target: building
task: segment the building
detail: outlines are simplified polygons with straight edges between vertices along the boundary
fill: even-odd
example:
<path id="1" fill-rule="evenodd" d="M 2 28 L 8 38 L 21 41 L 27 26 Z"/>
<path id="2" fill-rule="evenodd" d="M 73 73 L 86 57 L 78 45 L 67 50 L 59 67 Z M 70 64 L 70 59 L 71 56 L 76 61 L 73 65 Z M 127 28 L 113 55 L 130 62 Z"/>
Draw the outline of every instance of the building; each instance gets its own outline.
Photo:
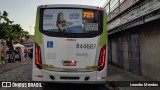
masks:
<path id="1" fill-rule="evenodd" d="M 106 8 L 108 16 L 107 15 L 108 25 L 109 45 L 109 51 L 108 55 L 109 55 L 108 61 L 112 64 L 113 64 L 119 67 L 130 71 L 135 74 L 143 76 L 153 80 L 160 80 L 160 0 L 110 0 L 103 6 Z"/>

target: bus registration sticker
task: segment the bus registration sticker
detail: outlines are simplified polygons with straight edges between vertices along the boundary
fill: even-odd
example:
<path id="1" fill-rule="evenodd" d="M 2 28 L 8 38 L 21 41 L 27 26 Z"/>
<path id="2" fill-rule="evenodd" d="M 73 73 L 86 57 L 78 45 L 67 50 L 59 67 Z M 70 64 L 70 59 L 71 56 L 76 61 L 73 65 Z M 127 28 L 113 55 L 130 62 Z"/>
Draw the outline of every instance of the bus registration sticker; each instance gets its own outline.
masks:
<path id="1" fill-rule="evenodd" d="M 98 23 L 86 23 L 84 26 L 84 30 L 89 31 L 98 31 Z"/>

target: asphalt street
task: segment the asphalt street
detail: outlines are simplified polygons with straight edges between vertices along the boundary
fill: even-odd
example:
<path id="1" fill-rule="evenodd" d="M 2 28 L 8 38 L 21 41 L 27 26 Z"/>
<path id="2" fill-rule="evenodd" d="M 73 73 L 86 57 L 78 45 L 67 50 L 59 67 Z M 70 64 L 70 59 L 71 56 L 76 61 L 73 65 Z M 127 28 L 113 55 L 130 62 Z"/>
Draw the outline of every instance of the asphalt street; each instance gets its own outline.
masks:
<path id="1" fill-rule="evenodd" d="M 66 84 L 52 83 L 44 83 L 46 84 L 42 87 L 44 88 L 0 88 L 0 90 L 110 90 L 105 86 L 107 85 L 93 84 L 70 84 L 64 83 Z M 33 81 L 31 80 L 32 78 L 31 79 L 32 71 L 32 61 L 27 62 L 21 63 L 22 65 L 14 69 L 4 72 L 0 74 L 0 81 Z M 19 63 L 18 61 L 17 63 Z"/>

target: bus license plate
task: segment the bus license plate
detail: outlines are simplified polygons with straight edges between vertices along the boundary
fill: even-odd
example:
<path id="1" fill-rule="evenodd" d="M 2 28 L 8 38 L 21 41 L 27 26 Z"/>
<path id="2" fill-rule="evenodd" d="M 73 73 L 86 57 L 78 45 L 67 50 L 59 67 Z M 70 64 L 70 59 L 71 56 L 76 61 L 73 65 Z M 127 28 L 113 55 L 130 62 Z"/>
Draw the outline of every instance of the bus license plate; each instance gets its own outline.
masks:
<path id="1" fill-rule="evenodd" d="M 64 61 L 63 64 L 65 66 L 76 66 L 76 61 Z"/>

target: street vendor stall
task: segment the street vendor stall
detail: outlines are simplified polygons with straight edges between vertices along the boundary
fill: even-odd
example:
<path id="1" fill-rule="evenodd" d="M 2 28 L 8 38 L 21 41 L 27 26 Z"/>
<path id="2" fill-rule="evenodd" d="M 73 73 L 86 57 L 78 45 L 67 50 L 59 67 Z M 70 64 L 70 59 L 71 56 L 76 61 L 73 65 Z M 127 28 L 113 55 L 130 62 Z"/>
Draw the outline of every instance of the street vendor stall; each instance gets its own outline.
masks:
<path id="1" fill-rule="evenodd" d="M 21 59 L 22 60 L 24 60 L 24 52 L 25 46 L 21 44 L 18 43 L 13 45 L 15 51 L 16 48 L 20 48 L 21 50 L 21 55 L 20 53 Z"/>

